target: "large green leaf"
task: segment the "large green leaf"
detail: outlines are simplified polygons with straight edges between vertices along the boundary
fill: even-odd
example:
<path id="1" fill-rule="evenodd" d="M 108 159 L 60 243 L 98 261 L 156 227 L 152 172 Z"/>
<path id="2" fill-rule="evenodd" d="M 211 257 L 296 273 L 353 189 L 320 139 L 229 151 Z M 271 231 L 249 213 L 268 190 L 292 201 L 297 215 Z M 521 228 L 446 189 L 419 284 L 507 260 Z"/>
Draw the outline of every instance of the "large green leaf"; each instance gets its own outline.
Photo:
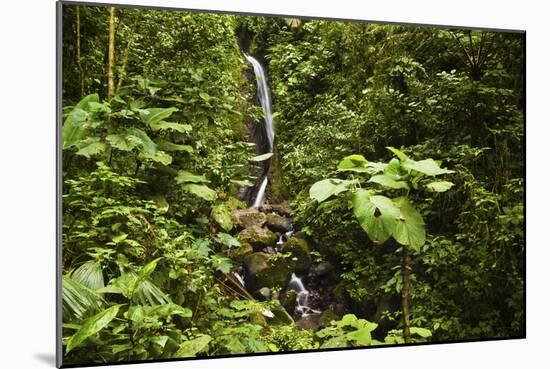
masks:
<path id="1" fill-rule="evenodd" d="M 171 302 L 170 297 L 151 281 L 147 279 L 138 285 L 131 299 L 143 305 L 147 304 L 152 306 L 163 305 Z"/>
<path id="2" fill-rule="evenodd" d="M 62 145 L 64 149 L 73 145 L 87 136 L 90 126 L 88 109 L 88 105 L 93 102 L 98 104 L 99 98 L 98 94 L 91 94 L 80 100 L 66 118 L 62 128 Z"/>
<path id="3" fill-rule="evenodd" d="M 87 110 L 89 109 L 89 105 L 95 103 L 99 103 L 99 95 L 96 93 L 85 96 L 75 105 L 75 108 L 79 108 L 82 109 Z"/>
<path id="4" fill-rule="evenodd" d="M 152 130 L 154 125 L 158 125 L 162 120 L 167 118 L 171 116 L 175 112 L 179 109 L 172 107 L 168 108 L 158 108 L 140 109 L 139 112 L 141 120 L 151 126 Z"/>
<path id="5" fill-rule="evenodd" d="M 361 226 L 373 242 L 382 243 L 386 241 L 393 233 L 398 222 L 399 216 L 399 210 L 389 198 L 378 195 L 373 195 L 372 191 L 360 189 L 354 193 L 352 200 L 353 211 Z"/>
<path id="6" fill-rule="evenodd" d="M 212 256 L 211 258 L 212 266 L 217 270 L 225 274 L 229 273 L 233 267 L 232 260 L 223 254 L 219 253 L 217 254 Z"/>
<path id="7" fill-rule="evenodd" d="M 395 204 L 399 209 L 399 220 L 392 234 L 396 241 L 401 244 L 409 246 L 418 252 L 425 241 L 425 224 L 421 215 L 413 206 L 406 197 L 400 197 L 393 200 Z"/>
<path id="8" fill-rule="evenodd" d="M 183 124 L 170 122 L 166 122 L 162 121 L 162 122 L 155 123 L 151 123 L 150 126 L 153 131 L 165 130 L 169 130 L 176 131 L 182 133 L 186 133 L 192 130 L 192 126 L 188 124 Z"/>
<path id="9" fill-rule="evenodd" d="M 221 243 L 229 247 L 239 247 L 242 245 L 241 244 L 238 240 L 238 239 L 229 234 L 225 233 L 218 233 L 216 239 Z"/>
<path id="10" fill-rule="evenodd" d="M 444 192 L 448 190 L 454 185 L 452 182 L 444 181 L 434 181 L 427 184 L 426 187 L 432 191 L 437 192 Z"/>
<path id="11" fill-rule="evenodd" d="M 186 145 L 176 144 L 165 140 L 159 139 L 156 142 L 158 149 L 165 151 L 173 152 L 176 151 L 185 151 L 189 153 L 191 153 L 194 151 L 192 146 L 188 145 Z"/>
<path id="12" fill-rule="evenodd" d="M 409 185 L 405 182 L 396 180 L 388 175 L 384 174 L 379 174 L 370 178 L 368 182 L 375 183 L 382 185 L 382 186 L 394 189 L 409 189 Z"/>
<path id="13" fill-rule="evenodd" d="M 403 167 L 409 170 L 414 170 L 429 176 L 435 176 L 443 174 L 454 173 L 454 171 L 442 168 L 432 159 L 426 159 L 419 161 L 407 160 L 402 163 Z"/>
<path id="14" fill-rule="evenodd" d="M 151 155 L 155 154 L 156 150 L 156 145 L 147 134 L 143 131 L 139 129 L 135 128 L 131 128 L 127 130 L 127 132 L 128 136 L 133 137 L 140 140 L 138 141 L 140 145 L 144 150 L 147 154 Z"/>
<path id="15" fill-rule="evenodd" d="M 117 315 L 119 310 L 122 305 L 115 305 L 89 318 L 84 321 L 81 327 L 68 341 L 67 345 L 66 354 L 72 350 L 77 347 L 81 344 L 89 337 L 99 332 L 109 324 Z"/>
<path id="16" fill-rule="evenodd" d="M 410 329 L 410 333 L 413 334 L 417 334 L 422 337 L 425 338 L 431 337 L 432 336 L 432 332 L 429 330 L 424 328 L 416 327 L 411 327 Z"/>
<path id="17" fill-rule="evenodd" d="M 158 263 L 161 259 L 162 258 L 156 258 L 141 268 L 138 273 L 134 283 L 133 282 L 132 291 L 133 293 L 141 283 L 148 279 L 151 274 L 153 273 L 156 268 Z"/>
<path id="18" fill-rule="evenodd" d="M 82 109 L 78 108 L 74 108 L 69 114 L 64 122 L 62 130 L 62 134 L 63 148 L 67 148 L 73 145 L 77 142 L 83 139 L 87 134 L 87 119 L 88 113 Z"/>
<path id="19" fill-rule="evenodd" d="M 390 160 L 390 162 L 385 166 L 384 170 L 384 174 L 389 177 L 390 177 L 395 180 L 401 180 L 408 172 L 403 169 L 399 160 L 395 158 L 394 158 Z"/>
<path id="20" fill-rule="evenodd" d="M 99 138 L 91 138 L 81 141 L 76 145 L 79 149 L 76 154 L 89 158 L 96 155 L 100 154 L 106 150 L 107 146 L 105 143 L 101 142 Z"/>
<path id="21" fill-rule="evenodd" d="M 65 318 L 76 317 L 77 319 L 81 319 L 90 314 L 98 312 L 101 308 L 103 302 L 100 295 L 77 281 L 67 276 L 63 276 L 62 281 L 62 303 L 64 320 L 65 322 Z"/>
<path id="22" fill-rule="evenodd" d="M 90 289 L 95 290 L 101 288 L 105 286 L 102 268 L 100 263 L 94 260 L 90 260 L 83 264 L 72 273 L 71 278 Z"/>
<path id="23" fill-rule="evenodd" d="M 134 148 L 141 144 L 141 140 L 135 138 L 134 136 L 130 136 L 122 134 L 114 134 L 106 136 L 106 139 L 112 147 L 122 151 L 130 151 Z"/>
<path id="24" fill-rule="evenodd" d="M 315 183 L 310 189 L 309 192 L 310 198 L 317 200 L 318 202 L 322 202 L 332 196 L 343 192 L 348 190 L 353 181 L 330 178 Z"/>
<path id="25" fill-rule="evenodd" d="M 408 156 L 401 151 L 393 147 L 389 146 L 385 147 L 389 150 L 399 158 L 399 160 L 404 161 L 408 160 Z"/>
<path id="26" fill-rule="evenodd" d="M 353 154 L 342 159 L 338 166 L 338 170 L 344 171 L 367 172 L 370 170 L 367 166 L 368 162 L 362 155 Z"/>
<path id="27" fill-rule="evenodd" d="M 207 335 L 203 335 L 188 341 L 183 342 L 178 350 L 174 356 L 182 358 L 185 357 L 193 357 L 198 353 L 206 349 L 209 343 L 213 338 Z"/>
<path id="28" fill-rule="evenodd" d="M 233 228 L 233 223 L 231 219 L 230 211 L 225 204 L 220 204 L 212 207 L 211 216 L 224 230 L 228 231 Z"/>
<path id="29" fill-rule="evenodd" d="M 213 190 L 208 187 L 209 186 L 196 184 L 190 183 L 192 184 L 187 184 L 183 186 L 184 190 L 193 194 L 203 199 L 208 201 L 212 201 L 216 200 L 217 196 L 217 192 Z"/>
<path id="30" fill-rule="evenodd" d="M 176 178 L 176 182 L 179 184 L 186 183 L 206 183 L 210 182 L 203 176 L 205 175 L 197 175 L 185 170 L 180 170 Z"/>
<path id="31" fill-rule="evenodd" d="M 124 273 L 117 278 L 110 280 L 108 286 L 98 289 L 97 292 L 104 293 L 109 293 L 122 294 L 128 298 L 133 298 L 135 293 L 147 282 L 149 277 L 155 269 L 160 258 L 157 258 L 142 267 L 138 272 L 130 271 Z"/>
<path id="32" fill-rule="evenodd" d="M 371 344 L 372 340 L 371 333 L 369 330 L 365 329 L 360 329 L 355 331 L 347 333 L 346 338 L 349 340 L 354 341 L 360 345 L 362 345 L 367 346 Z"/>
<path id="33" fill-rule="evenodd" d="M 160 163 L 164 165 L 170 165 L 173 159 L 172 156 L 162 151 L 157 151 L 152 154 L 151 154 L 144 152 L 141 153 L 140 157 L 144 159 L 149 159 L 155 162 Z"/>
<path id="34" fill-rule="evenodd" d="M 180 316 L 184 318 L 188 318 L 192 317 L 192 313 L 191 309 L 183 307 L 177 304 L 172 303 L 168 303 L 151 308 L 147 308 L 150 315 L 155 315 L 165 317 L 176 315 Z"/>

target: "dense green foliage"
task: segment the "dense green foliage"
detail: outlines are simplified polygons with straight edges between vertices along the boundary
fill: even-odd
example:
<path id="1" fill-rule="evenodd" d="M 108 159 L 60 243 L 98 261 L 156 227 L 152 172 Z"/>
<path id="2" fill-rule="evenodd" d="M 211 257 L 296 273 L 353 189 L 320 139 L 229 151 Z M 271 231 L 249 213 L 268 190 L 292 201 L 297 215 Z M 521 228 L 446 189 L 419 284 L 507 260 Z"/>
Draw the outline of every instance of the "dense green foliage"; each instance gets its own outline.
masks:
<path id="1" fill-rule="evenodd" d="M 402 343 L 401 310 L 384 303 L 401 294 L 399 246 L 412 248 L 410 306 L 412 342 L 524 336 L 524 167 L 523 36 L 518 34 L 274 18 L 115 8 L 115 39 L 109 40 L 109 12 L 105 7 L 63 5 L 63 268 L 63 340 L 66 363 L 104 362 Z M 330 261 L 339 275 L 334 293 L 345 308 L 317 330 L 297 326 L 275 295 L 259 302 L 230 275 L 241 261 L 233 255 L 242 249 L 232 211 L 246 207 L 238 190 L 257 182 L 255 167 L 265 159 L 273 162 L 267 200 L 292 202 L 294 227 L 302 231 L 316 248 L 309 253 L 315 263 Z M 263 113 L 254 103 L 255 85 L 250 67 L 240 52 L 242 45 L 268 67 L 275 114 L 275 154 L 257 155 L 249 131 Z M 113 68 L 115 92 L 110 95 L 108 69 Z M 114 66 L 109 61 L 109 41 L 114 40 Z"/>
<path id="2" fill-rule="evenodd" d="M 412 267 L 412 323 L 433 329 L 435 340 L 524 336 L 524 191 L 524 169 L 523 36 L 519 34 L 338 23 L 323 21 L 304 22 L 298 27 L 290 27 L 281 19 L 265 21 L 257 48 L 265 53 L 273 85 L 275 109 L 280 115 L 277 123 L 278 147 L 286 189 L 293 196 L 297 217 L 326 252 L 339 260 L 343 268 L 342 290 L 348 291 L 351 299 L 365 306 L 401 289 L 399 276 L 394 272 L 400 260 L 389 252 L 380 253 L 377 247 L 357 247 L 370 244 L 341 201 L 329 201 L 319 206 L 307 198 L 309 187 L 320 179 L 341 176 L 336 168 L 341 158 L 356 152 L 372 160 L 389 160 L 386 146 L 400 147 L 413 159 L 431 158 L 442 161 L 455 172 L 450 178 L 455 187 L 435 197 L 414 199 L 427 224 L 427 240 Z"/>

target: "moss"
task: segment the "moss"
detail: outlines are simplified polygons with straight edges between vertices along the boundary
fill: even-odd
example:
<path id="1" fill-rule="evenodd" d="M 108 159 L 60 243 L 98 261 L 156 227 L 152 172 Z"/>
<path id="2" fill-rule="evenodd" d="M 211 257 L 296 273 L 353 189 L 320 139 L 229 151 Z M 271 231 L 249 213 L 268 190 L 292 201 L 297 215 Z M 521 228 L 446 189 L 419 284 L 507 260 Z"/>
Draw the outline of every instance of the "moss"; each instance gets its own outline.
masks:
<path id="1" fill-rule="evenodd" d="M 340 316 L 331 310 L 324 310 L 320 317 L 319 322 L 324 326 L 329 326 L 332 320 L 333 321 L 338 321 L 342 318 Z"/>
<path id="2" fill-rule="evenodd" d="M 274 256 L 261 252 L 255 252 L 244 257 L 244 263 L 248 272 L 247 284 L 253 289 L 257 290 L 263 287 L 267 287 L 271 288 L 276 287 L 282 288 L 286 286 L 295 267 L 295 262 L 289 258 L 281 257 L 280 255 Z"/>
<path id="3" fill-rule="evenodd" d="M 269 197 L 271 203 L 280 203 L 288 199 L 290 195 L 288 190 L 284 183 L 282 170 L 277 151 L 275 148 L 275 154 L 272 159 L 270 169 L 268 174 L 270 181 L 270 185 L 268 189 Z M 274 119 L 275 123 L 275 131 L 277 131 L 277 119 Z"/>
<path id="4" fill-rule="evenodd" d="M 233 249 L 229 252 L 229 256 L 234 260 L 241 262 L 242 261 L 244 257 L 254 252 L 252 245 L 248 243 L 242 243 L 240 247 Z"/>
<path id="5" fill-rule="evenodd" d="M 311 260 L 309 243 L 304 239 L 299 238 L 295 237 L 291 237 L 283 246 L 282 251 L 285 253 L 290 253 L 294 259 L 296 268 L 299 271 L 308 269 L 310 267 L 312 260 Z"/>
<path id="6" fill-rule="evenodd" d="M 247 228 L 240 232 L 237 236 L 237 238 L 241 244 L 246 243 L 250 244 L 255 248 L 259 249 L 263 248 L 267 246 L 274 246 L 277 241 L 277 235 L 266 228 L 262 228 L 257 226 L 252 226 L 254 227 Z"/>
<path id="7" fill-rule="evenodd" d="M 266 215 L 263 213 L 255 209 L 239 209 L 237 210 L 233 210 L 231 214 L 231 218 L 234 223 L 241 227 L 246 228 L 257 226 L 257 227 L 261 227 L 266 221 Z"/>

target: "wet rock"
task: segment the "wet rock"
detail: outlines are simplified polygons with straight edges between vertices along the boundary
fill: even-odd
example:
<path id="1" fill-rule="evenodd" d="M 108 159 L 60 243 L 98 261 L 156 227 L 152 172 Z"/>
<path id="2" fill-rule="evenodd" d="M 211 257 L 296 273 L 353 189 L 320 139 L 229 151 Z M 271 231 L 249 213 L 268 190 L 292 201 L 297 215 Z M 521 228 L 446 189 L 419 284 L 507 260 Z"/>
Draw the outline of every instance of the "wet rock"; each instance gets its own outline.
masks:
<path id="1" fill-rule="evenodd" d="M 274 214 L 267 214 L 266 217 L 266 221 L 265 223 L 267 227 L 271 230 L 275 232 L 279 232 L 284 233 L 288 232 L 292 227 L 290 219 L 286 217 Z"/>
<path id="2" fill-rule="evenodd" d="M 309 278 L 316 278 L 328 276 L 333 273 L 334 273 L 335 269 L 334 265 L 331 262 L 325 261 L 322 262 L 312 267 L 309 272 Z"/>
<path id="3" fill-rule="evenodd" d="M 286 291 L 280 299 L 281 303 L 289 314 L 294 314 L 295 309 L 296 307 L 296 303 L 297 293 L 296 291 L 291 289 L 291 290 Z"/>
<path id="4" fill-rule="evenodd" d="M 263 287 L 258 290 L 254 292 L 253 297 L 261 301 L 264 301 L 270 298 L 271 294 L 271 290 L 267 287 Z"/>
<path id="5" fill-rule="evenodd" d="M 293 236 L 297 238 L 303 239 L 307 239 L 307 235 L 303 232 L 302 231 L 298 231 L 294 233 Z"/>
<path id="6" fill-rule="evenodd" d="M 278 255 L 274 256 L 261 252 L 256 252 L 246 256 L 244 259 L 244 264 L 247 271 L 247 288 L 253 291 L 259 290 L 263 287 L 267 287 L 271 288 L 275 287 L 282 288 L 286 286 L 295 267 L 294 262 L 289 258 L 285 258 Z"/>
<path id="7" fill-rule="evenodd" d="M 265 204 L 260 207 L 260 211 L 267 213 L 271 213 L 274 212 L 278 214 L 283 216 L 287 216 L 287 217 L 291 215 L 292 210 L 288 202 L 282 202 L 284 203 L 276 204 Z"/>
<path id="8" fill-rule="evenodd" d="M 294 237 L 290 237 L 286 243 L 284 243 L 282 249 L 283 253 L 291 253 L 295 263 L 296 271 L 303 271 L 308 269 L 311 264 L 310 247 L 306 240 Z"/>
<path id="9" fill-rule="evenodd" d="M 349 301 L 349 297 L 348 295 L 346 286 L 342 282 L 335 286 L 335 287 L 332 292 L 336 303 L 339 304 L 343 304 L 341 305 L 347 306 Z"/>
<path id="10" fill-rule="evenodd" d="M 229 255 L 232 259 L 236 261 L 241 262 L 244 257 L 254 252 L 254 250 L 251 244 L 247 243 L 241 243 L 241 246 L 237 248 L 229 250 Z"/>
<path id="11" fill-rule="evenodd" d="M 298 328 L 310 330 L 317 330 L 321 327 L 320 320 L 320 314 L 312 314 L 310 315 L 305 315 L 300 318 L 296 323 L 296 325 Z"/>
<path id="12" fill-rule="evenodd" d="M 260 250 L 266 247 L 275 245 L 277 241 L 277 235 L 268 229 L 257 226 L 253 226 L 246 228 L 239 233 L 238 232 L 237 238 L 241 244 L 249 244 L 256 250 Z"/>
<path id="13" fill-rule="evenodd" d="M 232 211 L 231 216 L 233 222 L 239 226 L 243 228 L 256 227 L 261 227 L 265 224 L 266 218 L 266 214 L 261 212 L 256 209 L 251 208 L 249 209 L 239 209 Z"/>
<path id="14" fill-rule="evenodd" d="M 330 325 L 331 321 L 337 321 L 341 319 L 341 316 L 340 316 L 333 311 L 329 309 L 324 311 L 323 312 L 320 316 L 319 321 L 320 325 L 324 326 L 325 327 Z"/>

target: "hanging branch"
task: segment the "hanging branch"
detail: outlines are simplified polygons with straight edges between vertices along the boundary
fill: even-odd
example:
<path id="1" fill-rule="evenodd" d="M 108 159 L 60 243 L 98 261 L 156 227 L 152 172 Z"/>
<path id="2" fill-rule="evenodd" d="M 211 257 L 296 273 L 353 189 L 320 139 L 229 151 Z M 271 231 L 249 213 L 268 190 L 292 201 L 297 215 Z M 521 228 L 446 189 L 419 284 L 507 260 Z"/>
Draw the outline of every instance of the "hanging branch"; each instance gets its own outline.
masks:
<path id="1" fill-rule="evenodd" d="M 110 6 L 109 11 L 109 31 L 108 54 L 108 93 L 107 95 L 109 100 L 114 96 L 115 92 L 114 71 L 115 61 L 115 8 Z"/>
<path id="2" fill-rule="evenodd" d="M 80 6 L 77 5 L 76 8 L 76 60 L 77 66 L 79 70 L 80 84 L 80 98 L 84 98 L 84 71 L 81 62 L 81 43 L 80 20 Z"/>

